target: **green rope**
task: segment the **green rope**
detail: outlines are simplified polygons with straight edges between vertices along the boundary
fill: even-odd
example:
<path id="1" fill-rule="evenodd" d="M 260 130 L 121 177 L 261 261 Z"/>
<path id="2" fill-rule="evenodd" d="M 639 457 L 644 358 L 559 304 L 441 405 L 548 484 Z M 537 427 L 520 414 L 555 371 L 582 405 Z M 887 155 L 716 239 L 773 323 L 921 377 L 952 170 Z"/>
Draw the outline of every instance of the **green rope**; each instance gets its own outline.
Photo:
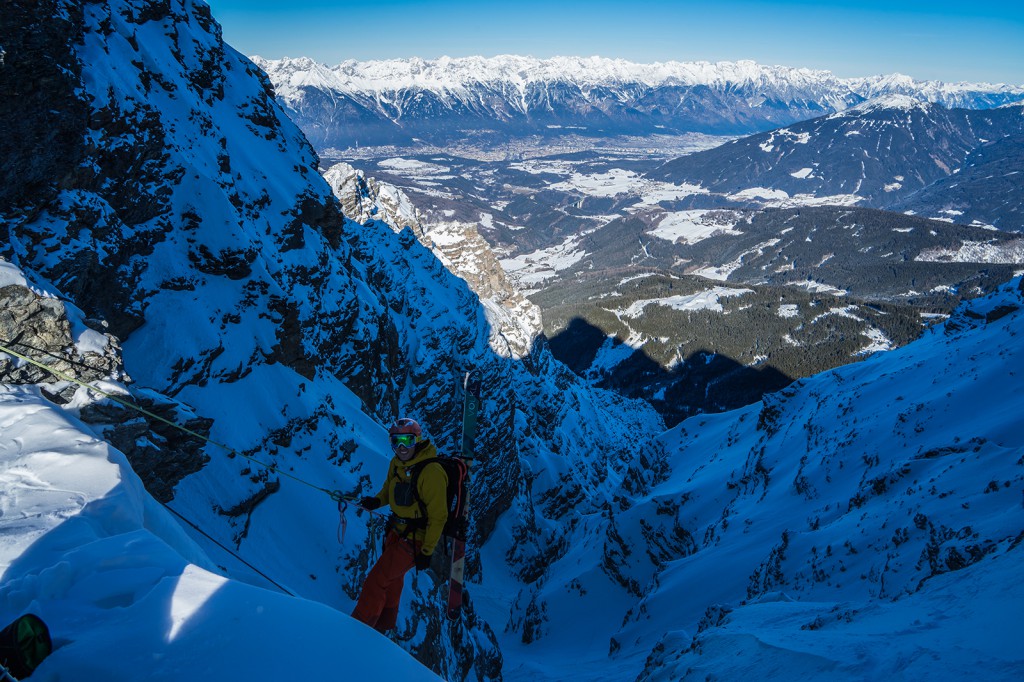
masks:
<path id="1" fill-rule="evenodd" d="M 239 456 L 271 471 L 326 494 L 333 500 L 337 502 L 346 501 L 357 501 L 357 497 L 345 495 L 337 490 L 331 490 L 321 487 L 281 470 L 277 465 L 265 463 L 253 457 L 240 452 L 226 445 L 213 440 L 193 430 L 176 423 L 136 404 L 129 402 L 118 396 L 89 384 L 46 364 L 15 351 L 0 343 L 0 351 L 17 358 L 46 371 L 63 380 L 70 382 L 99 394 L 129 409 L 134 410 L 149 417 L 224 450 L 232 456 Z"/>
<path id="2" fill-rule="evenodd" d="M 138 412 L 180 431 L 225 450 L 230 456 L 239 456 L 256 464 L 328 495 L 333 501 L 337 502 L 342 525 L 344 524 L 345 502 L 358 501 L 357 497 L 343 494 L 338 490 L 328 490 L 279 469 L 276 465 L 268 464 L 209 438 L 193 430 L 176 423 L 136 404 L 127 401 L 116 395 L 84 382 L 53 367 L 17 352 L 0 343 L 0 351 L 29 363 L 59 378 L 94 392 L 124 407 Z M 165 508 L 199 533 L 282 591 L 291 596 L 296 596 L 291 592 L 204 531 L 196 524 L 186 518 L 167 504 L 162 504 Z M 34 350 L 74 364 L 79 364 L 48 352 L 28 346 Z M 385 516 L 378 512 L 367 509 L 372 519 L 373 515 Z M 339 531 L 339 543 L 343 538 L 342 531 Z M 0 672 L 7 672 L 1 665 Z M 19 345 L 28 345 L 15 341 Z M 0 677 L 0 682 L 6 678 Z"/>

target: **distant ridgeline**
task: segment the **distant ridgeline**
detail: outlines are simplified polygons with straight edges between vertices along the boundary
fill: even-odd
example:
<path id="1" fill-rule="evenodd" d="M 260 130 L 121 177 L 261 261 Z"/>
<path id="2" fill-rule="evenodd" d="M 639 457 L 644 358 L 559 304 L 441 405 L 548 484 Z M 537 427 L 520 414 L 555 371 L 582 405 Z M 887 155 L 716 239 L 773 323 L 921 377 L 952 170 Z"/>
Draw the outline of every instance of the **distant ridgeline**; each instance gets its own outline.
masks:
<path id="1" fill-rule="evenodd" d="M 493 144 L 526 135 L 560 136 L 568 133 L 592 136 L 674 134 L 693 132 L 736 135 L 760 132 L 841 110 L 883 95 L 900 94 L 952 108 L 987 109 L 1024 99 L 1024 87 L 922 82 L 898 75 L 840 80 L 829 72 L 761 65 L 751 62 L 637 64 L 602 58 L 556 58 L 544 61 L 526 57 L 504 57 L 425 60 L 417 59 L 362 62 L 348 61 L 330 68 L 307 58 L 274 60 L 252 59 L 269 74 L 279 98 L 317 149 L 380 145 L 409 145 L 416 139 L 434 144 L 464 140 Z"/>

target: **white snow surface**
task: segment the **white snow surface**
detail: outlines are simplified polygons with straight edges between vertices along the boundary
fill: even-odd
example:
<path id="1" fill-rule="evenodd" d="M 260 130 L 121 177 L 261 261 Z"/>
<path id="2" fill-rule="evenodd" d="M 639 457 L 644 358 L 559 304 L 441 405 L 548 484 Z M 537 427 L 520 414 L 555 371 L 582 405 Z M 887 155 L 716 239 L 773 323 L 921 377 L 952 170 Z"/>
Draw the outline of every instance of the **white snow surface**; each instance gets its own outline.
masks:
<path id="1" fill-rule="evenodd" d="M 780 304 L 777 313 L 781 318 L 791 318 L 799 315 L 799 307 L 795 304 Z"/>
<path id="2" fill-rule="evenodd" d="M 724 311 L 720 299 L 736 296 L 740 296 L 747 293 L 753 293 L 753 290 L 722 287 L 715 287 L 708 290 L 694 294 L 686 295 L 678 295 L 654 299 L 647 299 L 636 301 L 619 313 L 624 317 L 633 318 L 641 316 L 649 305 L 656 304 L 682 311 L 690 311 L 709 310 L 717 312 Z"/>
<path id="3" fill-rule="evenodd" d="M 40 396 L 37 388 L 0 386 L 0 611 L 6 623 L 24 612 L 36 613 L 48 624 L 56 649 L 32 676 L 32 681 L 83 680 L 165 680 L 326 679 L 342 668 L 350 679 L 372 679 L 383 661 L 404 680 L 439 679 L 376 632 L 328 606 L 230 579 L 186 536 L 177 520 L 146 493 L 124 456 L 98 437 L 84 424 Z M 296 545 L 309 540 L 292 537 Z"/>
<path id="4" fill-rule="evenodd" d="M 1024 264 L 1024 240 L 1014 240 L 1009 242 L 997 243 L 965 241 L 955 250 L 951 249 L 937 248 L 924 250 L 915 257 L 915 261 L 934 262 L 957 262 L 980 263 L 1015 264 Z"/>
<path id="5" fill-rule="evenodd" d="M 748 673 L 771 679 L 881 679 L 895 674 L 907 679 L 1012 679 L 1024 671 L 1024 653 L 1011 643 L 1018 632 L 1015 613 L 1024 598 L 1024 584 L 1020 579 L 1024 435 L 1016 425 L 1024 400 L 1019 389 L 1024 350 L 1013 340 L 1024 328 L 1020 280 L 973 308 L 980 321 L 963 316 L 906 347 L 802 381 L 759 404 L 732 413 L 691 419 L 665 435 L 677 465 L 669 481 L 651 495 L 654 501 L 680 500 L 677 522 L 705 541 L 695 554 L 669 563 L 647 605 L 645 625 L 660 621 L 666 628 L 664 664 L 650 680 L 680 679 L 683 672 L 735 680 Z M 732 610 L 699 634 L 693 628 L 694 620 L 713 603 Z M 729 583 L 744 596 L 736 602 L 727 597 Z M 960 562 L 972 550 L 980 553 Z"/>
<path id="6" fill-rule="evenodd" d="M 739 235 L 743 233 L 735 229 L 740 219 L 736 214 L 729 212 L 701 210 L 687 210 L 668 213 L 660 220 L 656 228 L 647 233 L 651 235 L 667 241 L 692 244 L 720 234 Z"/>
<path id="7" fill-rule="evenodd" d="M 613 168 L 601 173 L 589 174 L 567 170 L 557 163 L 543 162 L 526 162 L 513 165 L 532 173 L 555 172 L 568 176 L 566 180 L 551 185 L 551 189 L 580 193 L 585 195 L 600 197 L 635 196 L 639 198 L 636 208 L 656 205 L 662 201 L 670 201 L 700 194 L 709 194 L 708 190 L 697 185 L 679 184 L 650 180 L 630 170 Z"/>
<path id="8" fill-rule="evenodd" d="M 557 277 L 560 272 L 569 269 L 588 255 L 579 245 L 586 233 L 581 233 L 567 238 L 560 244 L 526 254 L 521 254 L 511 258 L 505 258 L 500 261 L 502 269 L 514 280 L 521 289 L 528 292 L 540 289 L 544 283 Z"/>

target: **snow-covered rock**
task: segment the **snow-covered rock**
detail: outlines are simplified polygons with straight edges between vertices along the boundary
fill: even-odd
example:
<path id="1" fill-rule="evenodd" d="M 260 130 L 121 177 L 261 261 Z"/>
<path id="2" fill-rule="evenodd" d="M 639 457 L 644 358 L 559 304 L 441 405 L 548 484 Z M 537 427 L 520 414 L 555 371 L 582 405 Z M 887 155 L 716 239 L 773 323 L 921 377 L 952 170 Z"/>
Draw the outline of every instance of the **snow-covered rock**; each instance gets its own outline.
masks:
<path id="1" fill-rule="evenodd" d="M 117 680 L 228 680 L 267 677 L 321 679 L 340 671 L 357 679 L 375 676 L 383 660 L 406 680 L 437 680 L 427 669 L 395 649 L 386 638 L 328 606 L 231 579 L 183 530 L 177 518 L 150 497 L 122 454 L 97 437 L 89 427 L 42 397 L 37 388 L 0 385 L 0 566 L 0 610 L 6 623 L 24 612 L 36 613 L 49 627 L 56 649 L 31 676 L 33 680 L 88 679 Z"/>
<path id="2" fill-rule="evenodd" d="M 120 341 L 127 385 L 110 390 L 174 403 L 171 420 L 203 419 L 202 468 L 173 486 L 173 508 L 301 599 L 350 612 L 378 539 L 353 513 L 343 543 L 339 544 L 339 512 L 330 490 L 356 497 L 380 485 L 389 455 L 384 425 L 401 413 L 419 419 L 443 453 L 457 452 L 461 418 L 459 390 L 464 367 L 479 367 L 485 378 L 468 577 L 471 592 L 482 577 L 478 546 L 493 534 L 499 516 L 531 519 L 522 545 L 540 542 L 532 496 L 551 492 L 559 480 L 587 483 L 580 509 L 600 509 L 626 482 L 642 490 L 657 479 L 642 463 L 658 460 L 652 439 L 664 424 L 648 406 L 588 387 L 552 357 L 542 343 L 526 343 L 520 362 L 493 351 L 487 305 L 408 230 L 396 233 L 380 220 L 364 224 L 345 219 L 310 145 L 277 104 L 261 71 L 223 43 L 206 4 L 183 0 L 115 0 L 101 4 L 64 1 L 21 8 L 14 18 L 55 27 L 39 33 L 37 68 L 58 87 L 42 91 L 34 105 L 45 111 L 81 107 L 86 115 L 62 120 L 63 152 L 49 182 L 10 174 L 2 218 L 7 240 L 0 245 L 5 283 L 47 291 Z M 502 658 L 492 626 L 469 602 L 462 621 L 449 626 L 436 602 L 443 585 L 428 573 L 409 580 L 397 639 L 445 677 L 499 678 Z M 267 581 L 199 535 L 195 537 L 233 579 L 268 587 Z M 56 620 L 50 625 L 64 648 L 86 640 L 83 626 Z M 95 632 L 121 633 L 120 611 L 90 611 Z M 195 660 L 173 645 L 154 666 L 179 672 Z M 217 679 L 241 650 L 227 650 L 214 667 L 192 669 L 194 679 Z M 85 567 L 70 577 L 69 599 L 86 598 L 93 570 Z M 274 641 L 280 626 L 249 619 L 251 639 Z M 120 662 L 102 656 L 89 668 L 117 678 Z M 154 445 L 146 426 L 123 447 Z M 200 613 L 216 624 L 229 617 L 212 604 Z M 33 130 L 6 142 L 30 144 L 46 131 Z M 163 557 L 189 573 L 194 557 Z M 5 524 L 31 513 L 12 502 Z M 25 602 L 10 602 L 0 616 L 13 618 Z M 18 439 L 7 441 L 3 456 L 17 458 Z M 334 614 L 312 618 L 318 624 L 345 618 Z M 584 444 L 596 442 L 604 446 L 597 457 Z M 116 410 L 103 399 L 91 399 L 95 407 Z M 118 557 L 124 544 L 114 542 L 109 557 Z M 77 430 L 57 430 L 77 443 Z M 78 403 L 62 408 L 73 418 Z"/>
<path id="3" fill-rule="evenodd" d="M 475 225 L 470 223 L 433 220 L 425 219 L 407 195 L 397 187 L 368 177 L 362 172 L 345 163 L 337 163 L 323 175 L 341 202 L 346 216 L 359 222 L 380 220 L 397 232 L 405 228 L 411 229 L 421 243 L 432 251 L 448 270 L 465 281 L 479 297 L 484 306 L 491 329 L 490 344 L 494 353 L 515 359 L 528 356 L 543 328 L 540 309 L 532 303 L 510 282 L 496 256 Z"/>

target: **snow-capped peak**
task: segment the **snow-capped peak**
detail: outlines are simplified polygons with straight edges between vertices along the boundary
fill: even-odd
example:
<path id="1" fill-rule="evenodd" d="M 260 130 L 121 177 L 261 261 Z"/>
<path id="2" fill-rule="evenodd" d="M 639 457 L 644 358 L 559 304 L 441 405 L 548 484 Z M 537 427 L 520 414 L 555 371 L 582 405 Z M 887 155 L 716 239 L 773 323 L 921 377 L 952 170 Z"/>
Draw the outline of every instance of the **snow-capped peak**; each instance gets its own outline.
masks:
<path id="1" fill-rule="evenodd" d="M 866 101 L 851 108 L 851 111 L 864 112 L 883 110 L 896 110 L 908 112 L 918 110 L 926 112 L 932 108 L 931 104 L 909 95 L 895 93 L 880 96 Z"/>
<path id="2" fill-rule="evenodd" d="M 336 76 L 338 84 L 351 91 L 366 92 L 384 89 L 421 88 L 461 89 L 471 84 L 504 81 L 523 83 L 565 81 L 587 85 L 609 84 L 627 82 L 641 83 L 654 87 L 667 84 L 690 85 L 733 83 L 745 84 L 770 83 L 801 83 L 839 81 L 830 72 L 777 66 L 763 66 L 752 61 L 722 62 L 660 62 L 644 64 L 596 56 L 586 57 L 561 56 L 545 59 L 512 55 L 452 58 L 446 56 L 431 60 L 417 58 L 368 61 L 348 60 L 332 68 L 304 59 L 267 60 L 257 57 L 252 59 L 276 79 L 278 75 L 304 69 L 321 71 L 328 70 Z"/>
<path id="3" fill-rule="evenodd" d="M 597 56 L 583 57 L 561 56 L 544 59 L 514 55 L 502 55 L 488 58 L 477 56 L 457 58 L 445 56 L 434 59 L 417 58 L 367 61 L 347 60 L 331 68 L 307 58 L 286 58 L 274 61 L 253 56 L 253 61 L 266 70 L 277 83 L 301 71 L 332 75 L 329 85 L 339 90 L 362 93 L 411 88 L 460 90 L 477 83 L 510 82 L 520 84 L 560 81 L 592 86 L 622 83 L 638 83 L 653 87 L 668 85 L 690 86 L 701 85 L 719 86 L 726 84 L 763 87 L 824 89 L 852 93 L 870 99 L 880 94 L 896 92 L 931 101 L 938 101 L 970 91 L 1024 95 L 1024 87 L 1018 86 L 917 81 L 903 73 L 860 78 L 839 78 L 829 71 L 761 64 L 748 60 L 639 63 Z"/>

